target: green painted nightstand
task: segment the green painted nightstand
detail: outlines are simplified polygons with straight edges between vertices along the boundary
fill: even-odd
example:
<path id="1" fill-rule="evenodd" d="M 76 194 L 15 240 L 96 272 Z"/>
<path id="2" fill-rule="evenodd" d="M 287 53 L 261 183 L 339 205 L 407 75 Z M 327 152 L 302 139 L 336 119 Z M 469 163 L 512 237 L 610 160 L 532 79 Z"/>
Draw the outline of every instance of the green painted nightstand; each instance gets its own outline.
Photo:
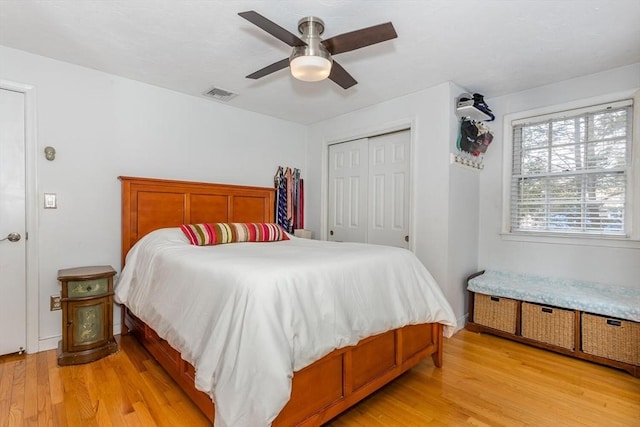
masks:
<path id="1" fill-rule="evenodd" d="M 93 266 L 58 270 L 58 279 L 61 283 L 62 327 L 62 338 L 58 346 L 58 365 L 73 365 L 91 362 L 117 351 L 118 347 L 113 335 L 113 278 L 116 273 L 111 266 Z"/>

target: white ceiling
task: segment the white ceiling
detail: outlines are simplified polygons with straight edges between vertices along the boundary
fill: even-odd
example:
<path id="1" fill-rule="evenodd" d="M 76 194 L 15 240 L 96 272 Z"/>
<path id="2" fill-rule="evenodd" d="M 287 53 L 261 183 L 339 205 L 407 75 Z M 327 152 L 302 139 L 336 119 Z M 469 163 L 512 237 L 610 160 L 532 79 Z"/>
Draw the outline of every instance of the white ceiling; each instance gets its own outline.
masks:
<path id="1" fill-rule="evenodd" d="M 216 86 L 238 94 L 229 105 L 305 124 L 312 123 L 449 81 L 489 98 L 608 69 L 640 62 L 640 0 L 459 0 L 381 1 L 368 0 L 324 1 L 291 0 L 217 1 L 137 0 L 117 1 L 62 0 L 52 1 L 0 1 L 0 44 L 197 96 Z M 334 57 L 360 83 L 345 91 L 330 80 L 314 83 L 296 81 L 285 69 L 256 81 L 243 77 L 288 56 L 292 49 L 236 14 L 252 9 L 297 35 L 298 19 L 312 14 L 325 21 L 325 38 L 388 21 L 392 22 L 398 34 L 396 39 Z"/>

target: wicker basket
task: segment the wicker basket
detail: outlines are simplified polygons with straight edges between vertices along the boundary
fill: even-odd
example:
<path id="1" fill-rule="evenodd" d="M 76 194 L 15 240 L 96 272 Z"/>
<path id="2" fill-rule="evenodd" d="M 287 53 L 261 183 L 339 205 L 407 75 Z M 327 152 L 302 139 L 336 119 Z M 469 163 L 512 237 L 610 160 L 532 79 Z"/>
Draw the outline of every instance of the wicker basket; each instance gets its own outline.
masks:
<path id="1" fill-rule="evenodd" d="M 506 298 L 498 297 L 475 293 L 474 300 L 474 315 L 473 319 L 475 323 L 495 329 L 510 333 L 515 334 L 516 330 L 517 315 L 518 305 L 518 301 Z"/>
<path id="2" fill-rule="evenodd" d="M 595 355 L 618 361 L 640 366 L 640 323 L 615 319 L 586 313 L 582 313 L 582 349 L 584 353 Z"/>
<path id="3" fill-rule="evenodd" d="M 571 350 L 575 348 L 575 311 L 522 302 L 522 336 L 528 338 L 545 343 L 565 348 Z"/>

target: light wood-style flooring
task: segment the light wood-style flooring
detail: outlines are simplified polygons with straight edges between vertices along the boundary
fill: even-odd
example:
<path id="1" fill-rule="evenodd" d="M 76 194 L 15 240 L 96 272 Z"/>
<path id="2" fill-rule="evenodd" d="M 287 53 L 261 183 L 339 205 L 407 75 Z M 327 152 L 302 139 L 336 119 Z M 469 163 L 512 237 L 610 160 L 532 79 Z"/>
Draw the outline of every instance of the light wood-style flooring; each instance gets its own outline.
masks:
<path id="1" fill-rule="evenodd" d="M 462 331 L 445 341 L 444 368 L 434 369 L 431 359 L 427 359 L 392 383 L 331 422 L 330 426 L 482 426 L 640 426 L 640 380 L 624 372 L 556 354 L 488 335 Z M 0 358 L 0 426 L 68 426 L 72 427 L 101 426 L 207 426 L 208 421 L 131 336 L 119 340 L 121 348 L 118 353 L 86 365 L 57 367 L 55 350 L 24 356 L 13 355 Z"/>

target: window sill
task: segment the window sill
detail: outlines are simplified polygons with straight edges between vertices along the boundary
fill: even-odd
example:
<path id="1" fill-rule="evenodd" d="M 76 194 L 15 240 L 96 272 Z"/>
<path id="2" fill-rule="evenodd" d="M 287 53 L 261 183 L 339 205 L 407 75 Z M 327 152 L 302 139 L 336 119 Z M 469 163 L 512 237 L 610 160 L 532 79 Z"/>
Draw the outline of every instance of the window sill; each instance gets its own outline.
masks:
<path id="1" fill-rule="evenodd" d="M 629 249 L 640 249 L 640 240 L 625 237 L 591 236 L 580 236 L 564 234 L 539 233 L 508 233 L 504 232 L 500 234 L 502 240 L 509 241 L 514 241 L 551 244 L 572 245 L 602 247 L 620 248 Z"/>

